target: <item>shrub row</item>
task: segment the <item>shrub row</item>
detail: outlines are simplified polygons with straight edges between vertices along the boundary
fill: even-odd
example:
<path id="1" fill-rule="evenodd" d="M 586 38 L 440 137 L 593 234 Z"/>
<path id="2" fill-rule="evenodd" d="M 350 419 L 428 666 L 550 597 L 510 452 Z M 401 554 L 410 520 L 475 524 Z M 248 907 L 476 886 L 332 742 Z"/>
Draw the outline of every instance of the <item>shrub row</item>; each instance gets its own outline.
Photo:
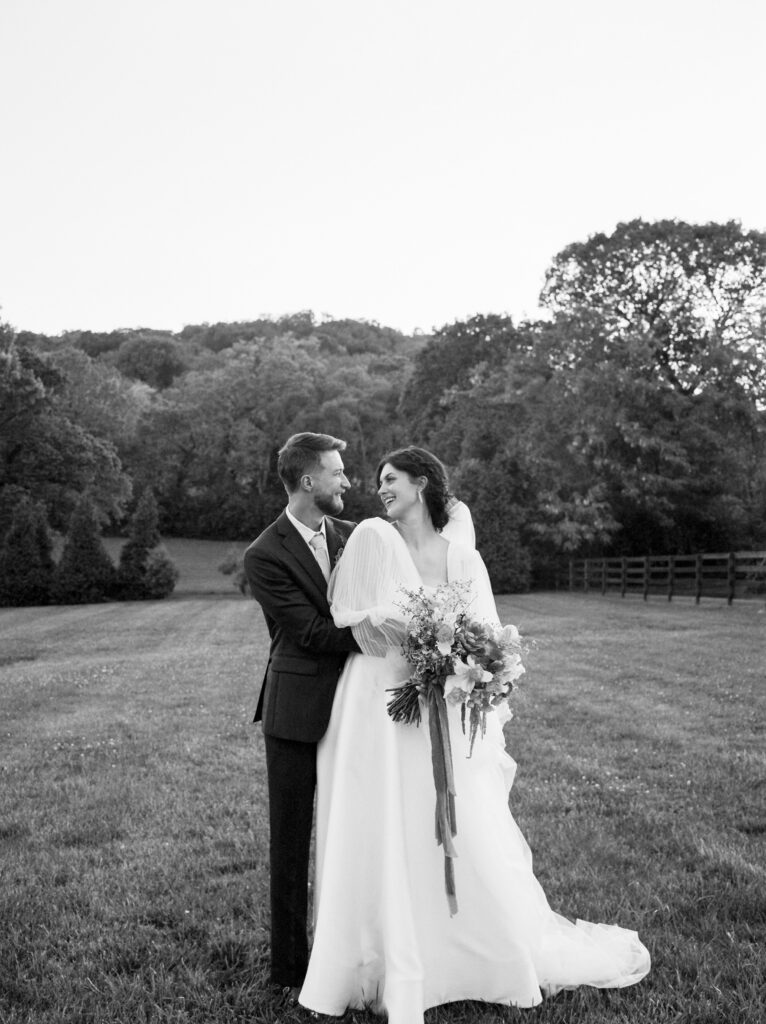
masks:
<path id="1" fill-rule="evenodd" d="M 11 525 L 0 547 L 0 606 L 19 606 L 49 604 L 80 604 L 114 600 L 162 599 L 172 593 L 178 578 L 178 571 L 161 544 L 157 527 L 158 515 L 155 499 L 151 491 L 147 490 L 142 494 L 130 523 L 128 538 L 121 551 L 118 567 L 114 565 L 103 544 L 95 508 L 87 495 L 82 496 L 71 517 L 61 556 L 57 563 L 53 558 L 51 536 L 43 505 L 25 498 L 16 506 Z"/>

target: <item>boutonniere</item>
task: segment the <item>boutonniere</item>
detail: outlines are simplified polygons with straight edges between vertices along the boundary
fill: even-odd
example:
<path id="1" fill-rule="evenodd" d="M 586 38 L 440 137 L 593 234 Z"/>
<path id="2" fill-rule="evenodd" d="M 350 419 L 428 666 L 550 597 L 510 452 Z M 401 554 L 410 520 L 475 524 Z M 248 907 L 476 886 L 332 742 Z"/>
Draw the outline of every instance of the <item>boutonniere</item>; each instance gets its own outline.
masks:
<path id="1" fill-rule="evenodd" d="M 345 545 L 342 545 L 337 551 L 334 558 L 334 565 L 336 565 L 340 559 L 345 549 Z"/>

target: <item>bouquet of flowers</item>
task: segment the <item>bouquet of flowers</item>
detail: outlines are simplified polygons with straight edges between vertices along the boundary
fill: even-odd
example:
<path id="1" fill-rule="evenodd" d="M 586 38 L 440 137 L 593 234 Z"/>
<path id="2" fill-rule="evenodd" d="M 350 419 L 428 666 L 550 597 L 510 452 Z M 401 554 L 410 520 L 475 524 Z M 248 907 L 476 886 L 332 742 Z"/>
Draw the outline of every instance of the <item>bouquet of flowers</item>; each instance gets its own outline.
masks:
<path id="1" fill-rule="evenodd" d="M 487 713 L 507 699 L 516 681 L 525 671 L 522 661 L 524 649 L 518 630 L 514 625 L 498 626 L 477 620 L 470 613 L 467 583 L 458 582 L 440 585 L 431 596 L 423 590 L 405 592 L 407 601 L 400 605 L 407 618 L 406 634 L 401 650 L 413 671 L 409 680 L 394 691 L 395 695 L 388 703 L 388 712 L 395 721 L 419 724 L 421 718 L 419 697 L 426 697 L 429 688 L 438 687 L 448 703 L 461 705 L 464 732 L 468 718 L 471 754 L 477 733 L 485 734 Z"/>
<path id="2" fill-rule="evenodd" d="M 399 605 L 408 620 L 401 650 L 413 671 L 408 681 L 393 691 L 394 695 L 388 703 L 388 712 L 394 721 L 419 724 L 421 720 L 421 701 L 428 707 L 433 771 L 437 797 L 436 814 L 436 839 L 445 849 L 445 882 L 451 913 L 457 910 L 452 859 L 456 855 L 452 838 L 456 835 L 455 792 L 446 704 L 460 704 L 464 733 L 468 722 L 470 757 L 477 734 L 486 732 L 487 714 L 508 698 L 515 682 L 525 671 L 522 664 L 523 644 L 515 625 L 498 626 L 480 621 L 470 614 L 469 583 L 456 582 L 441 585 L 430 595 L 423 589 L 405 592 L 405 601 Z"/>

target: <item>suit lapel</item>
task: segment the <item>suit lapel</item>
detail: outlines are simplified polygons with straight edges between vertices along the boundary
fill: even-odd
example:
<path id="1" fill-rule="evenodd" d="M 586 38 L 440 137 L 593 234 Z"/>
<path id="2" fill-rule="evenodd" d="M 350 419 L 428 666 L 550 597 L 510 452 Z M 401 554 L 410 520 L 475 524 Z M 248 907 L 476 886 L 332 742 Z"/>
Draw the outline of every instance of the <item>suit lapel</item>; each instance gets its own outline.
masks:
<path id="1" fill-rule="evenodd" d="M 331 571 L 333 569 L 345 542 L 343 537 L 332 521 L 329 517 L 325 517 L 326 534 Z"/>
<path id="2" fill-rule="evenodd" d="M 301 565 L 320 594 L 326 601 L 327 585 L 320 567 L 315 557 L 310 550 L 306 542 L 283 512 L 278 520 L 278 529 L 282 539 L 283 546 Z"/>

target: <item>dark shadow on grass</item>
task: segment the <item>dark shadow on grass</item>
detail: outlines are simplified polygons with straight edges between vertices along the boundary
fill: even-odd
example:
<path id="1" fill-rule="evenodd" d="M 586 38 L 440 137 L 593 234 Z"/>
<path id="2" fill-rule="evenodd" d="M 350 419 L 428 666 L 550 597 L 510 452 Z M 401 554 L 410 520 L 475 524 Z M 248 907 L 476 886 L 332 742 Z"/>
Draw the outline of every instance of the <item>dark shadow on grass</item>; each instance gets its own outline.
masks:
<path id="1" fill-rule="evenodd" d="M 259 866 L 257 860 L 243 860 L 235 862 L 214 865 L 209 869 L 212 875 L 222 876 L 243 874 L 247 872 L 256 870 Z"/>
<path id="2" fill-rule="evenodd" d="M 11 843 L 22 840 L 29 836 L 30 830 L 25 824 L 18 822 L 9 822 L 0 826 L 0 843 Z"/>

